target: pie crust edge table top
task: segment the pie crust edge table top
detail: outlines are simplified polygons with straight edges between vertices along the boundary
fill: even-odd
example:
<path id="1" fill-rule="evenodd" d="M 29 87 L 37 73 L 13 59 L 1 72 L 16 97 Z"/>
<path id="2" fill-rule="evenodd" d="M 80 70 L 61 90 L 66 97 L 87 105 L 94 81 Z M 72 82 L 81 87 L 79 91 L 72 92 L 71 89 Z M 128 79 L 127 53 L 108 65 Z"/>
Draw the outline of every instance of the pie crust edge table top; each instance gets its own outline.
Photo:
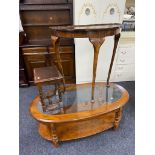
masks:
<path id="1" fill-rule="evenodd" d="M 112 23 L 114 24 L 100 24 L 84 25 L 77 25 L 63 26 L 59 26 L 49 27 L 51 30 L 51 35 L 59 37 L 70 38 L 88 38 L 92 37 L 97 38 L 109 36 L 116 35 L 120 33 L 121 24 L 117 23 Z"/>

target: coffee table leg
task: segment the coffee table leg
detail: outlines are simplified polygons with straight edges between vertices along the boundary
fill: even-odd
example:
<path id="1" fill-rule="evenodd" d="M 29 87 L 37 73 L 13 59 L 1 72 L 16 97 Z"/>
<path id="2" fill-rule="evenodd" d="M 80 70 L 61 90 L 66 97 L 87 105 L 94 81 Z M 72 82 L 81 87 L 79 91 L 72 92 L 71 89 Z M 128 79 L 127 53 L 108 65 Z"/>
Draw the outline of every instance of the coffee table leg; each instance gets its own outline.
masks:
<path id="1" fill-rule="evenodd" d="M 59 145 L 59 142 L 58 137 L 56 131 L 55 125 L 53 124 L 49 125 L 51 126 L 51 132 L 52 140 L 52 144 L 56 147 L 60 146 Z"/>
<path id="2" fill-rule="evenodd" d="M 94 90 L 95 86 L 96 72 L 97 67 L 98 57 L 99 51 L 101 46 L 105 40 L 105 38 L 89 38 L 89 41 L 93 44 L 94 50 L 94 57 L 93 68 L 93 72 L 92 87 L 92 97 L 91 95 L 92 99 L 92 103 L 94 100 Z"/>
<path id="3" fill-rule="evenodd" d="M 115 117 L 114 126 L 114 130 L 115 130 L 119 127 L 119 123 L 121 119 L 122 115 L 122 108 L 119 108 L 115 113 Z"/>

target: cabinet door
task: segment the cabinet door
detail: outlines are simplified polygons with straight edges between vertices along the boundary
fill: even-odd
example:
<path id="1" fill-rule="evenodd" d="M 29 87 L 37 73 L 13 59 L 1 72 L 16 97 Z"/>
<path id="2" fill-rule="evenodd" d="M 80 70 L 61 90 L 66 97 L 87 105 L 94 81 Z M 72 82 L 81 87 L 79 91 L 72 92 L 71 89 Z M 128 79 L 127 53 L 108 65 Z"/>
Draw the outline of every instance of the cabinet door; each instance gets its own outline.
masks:
<path id="1" fill-rule="evenodd" d="M 36 48 L 23 48 L 23 53 L 24 59 L 26 66 L 27 71 L 28 73 L 28 77 L 30 82 L 33 82 L 33 69 L 36 68 L 42 67 L 46 66 L 47 54 L 47 48 L 45 47 L 38 47 Z M 74 57 L 74 47 L 72 46 L 63 46 L 65 47 L 60 47 L 60 53 L 62 66 L 64 71 L 64 75 L 67 83 L 73 83 L 75 82 L 75 78 Z M 51 57 L 53 61 L 57 66 L 57 62 L 55 53 L 53 52 L 53 48 L 49 48 L 51 49 L 48 49 L 51 54 Z"/>
<path id="2" fill-rule="evenodd" d="M 67 83 L 75 83 L 75 63 L 74 58 L 75 60 L 74 55 L 74 46 L 63 46 L 65 47 L 60 47 L 60 53 L 61 61 L 64 73 L 65 79 Z M 53 48 L 50 48 L 50 53 L 51 51 L 52 57 L 53 59 L 57 66 L 57 61 L 55 53 L 53 52 Z"/>
<path id="3" fill-rule="evenodd" d="M 23 47 L 22 52 L 24 59 L 27 71 L 29 81 L 32 82 L 33 80 L 33 69 L 36 68 L 42 67 L 46 66 L 46 60 L 47 48 L 45 47 L 37 47 L 33 48 L 24 48 Z"/>

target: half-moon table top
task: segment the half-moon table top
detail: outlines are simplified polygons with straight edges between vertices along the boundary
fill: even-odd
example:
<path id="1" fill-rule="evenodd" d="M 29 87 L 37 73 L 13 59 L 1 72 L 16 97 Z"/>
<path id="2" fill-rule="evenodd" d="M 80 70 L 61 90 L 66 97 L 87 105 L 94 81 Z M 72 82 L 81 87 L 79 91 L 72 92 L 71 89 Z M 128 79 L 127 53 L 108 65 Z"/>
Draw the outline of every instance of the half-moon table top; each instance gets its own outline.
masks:
<path id="1" fill-rule="evenodd" d="M 49 27 L 51 30 L 52 35 L 59 37 L 72 38 L 76 38 L 93 37 L 97 37 L 97 36 L 99 37 L 115 35 L 119 33 L 120 33 L 121 24 L 117 23 L 112 23 L 110 24 L 100 24 L 84 25 L 77 25 L 63 26 L 59 26 Z M 100 36 L 99 34 L 95 35 L 97 34 L 95 33 L 100 33 Z"/>
<path id="2" fill-rule="evenodd" d="M 85 119 L 93 117 L 110 112 L 119 108 L 123 106 L 128 100 L 129 96 L 127 91 L 122 87 L 116 84 L 110 84 L 110 87 L 107 87 L 105 83 L 96 83 L 95 87 L 94 102 L 91 102 L 91 83 L 87 83 L 89 84 L 84 84 L 72 85 L 66 86 L 66 91 L 62 98 L 63 104 L 58 108 L 52 111 L 43 112 L 41 106 L 40 97 L 38 96 L 33 100 L 30 106 L 30 112 L 31 114 L 36 120 L 47 123 L 49 122 L 54 123 L 67 122 Z M 63 108 L 63 113 L 61 112 L 60 108 Z"/>

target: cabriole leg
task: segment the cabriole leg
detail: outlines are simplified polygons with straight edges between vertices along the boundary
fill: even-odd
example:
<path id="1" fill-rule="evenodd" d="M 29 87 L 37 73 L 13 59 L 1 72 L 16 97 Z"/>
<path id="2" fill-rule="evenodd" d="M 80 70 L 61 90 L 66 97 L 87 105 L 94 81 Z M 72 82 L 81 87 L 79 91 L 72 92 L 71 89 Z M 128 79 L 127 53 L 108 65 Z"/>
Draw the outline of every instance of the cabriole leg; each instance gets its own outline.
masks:
<path id="1" fill-rule="evenodd" d="M 96 74 L 97 66 L 98 58 L 99 50 L 101 46 L 105 40 L 105 38 L 89 38 L 89 41 L 93 44 L 94 50 L 94 56 L 93 67 L 93 71 L 92 86 L 92 97 L 91 95 L 92 99 L 92 103 L 94 100 L 94 92 L 95 84 Z"/>
<path id="2" fill-rule="evenodd" d="M 111 60 L 110 67 L 108 72 L 107 83 L 108 88 L 109 86 L 109 81 L 112 69 L 115 56 L 118 43 L 120 37 L 120 33 L 116 35 L 115 34 L 114 41 L 114 45 L 113 52 Z"/>

